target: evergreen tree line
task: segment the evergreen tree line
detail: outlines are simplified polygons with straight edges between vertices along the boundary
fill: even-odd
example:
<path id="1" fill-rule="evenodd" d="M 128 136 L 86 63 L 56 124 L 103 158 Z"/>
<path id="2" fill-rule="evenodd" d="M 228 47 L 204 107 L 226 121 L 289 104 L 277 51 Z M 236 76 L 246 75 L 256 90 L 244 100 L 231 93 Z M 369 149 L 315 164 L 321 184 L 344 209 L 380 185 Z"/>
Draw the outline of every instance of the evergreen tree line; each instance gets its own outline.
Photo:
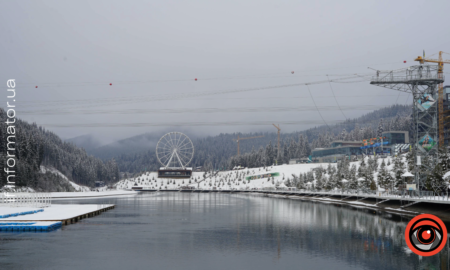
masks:
<path id="1" fill-rule="evenodd" d="M 33 123 L 31 124 L 16 118 L 15 127 L 15 139 L 9 138 L 16 143 L 8 145 L 11 150 L 8 151 L 9 155 L 15 154 L 15 185 L 21 187 L 29 187 L 45 191 L 55 190 L 55 186 L 47 184 L 50 182 L 56 183 L 55 178 L 61 178 L 50 172 L 41 173 L 40 166 L 52 167 L 58 170 L 75 183 L 93 187 L 96 181 L 103 181 L 107 183 L 119 180 L 119 171 L 118 166 L 114 160 L 104 161 L 89 155 L 84 150 L 71 143 L 64 142 L 55 134 Z M 5 124 L 7 116 L 5 110 L 0 107 L 0 187 L 6 184 L 7 175 L 4 170 L 7 161 L 7 139 L 9 134 L 6 133 L 7 124 Z M 65 184 L 60 184 L 66 191 Z"/>
<path id="2" fill-rule="evenodd" d="M 305 173 L 301 173 L 297 175 L 293 174 L 289 177 L 283 178 L 285 185 L 289 187 L 296 187 L 300 189 L 309 189 L 330 191 L 337 188 L 354 190 L 359 189 L 364 191 L 375 190 L 379 188 L 386 190 L 395 190 L 404 188 L 406 183 L 402 176 L 406 171 L 415 174 L 417 170 L 426 176 L 425 187 L 417 187 L 422 190 L 431 191 L 436 193 L 447 192 L 449 187 L 449 178 L 444 178 L 444 174 L 450 170 L 450 159 L 448 150 L 445 146 L 439 150 L 439 162 L 430 170 L 430 160 L 424 159 L 421 166 L 414 167 L 414 161 L 415 155 L 414 151 L 407 153 L 404 158 L 399 156 L 393 158 L 381 159 L 371 156 L 362 159 L 357 166 L 356 163 L 351 164 L 349 159 L 339 160 L 335 166 L 330 164 L 325 168 L 320 166 Z M 411 183 L 415 184 L 414 180 L 410 179 Z"/>
<path id="3" fill-rule="evenodd" d="M 381 118 L 383 130 L 410 130 L 411 106 L 393 105 L 367 114 L 355 119 L 351 119 L 339 124 L 327 126 L 320 126 L 299 132 L 281 133 L 281 148 L 278 164 L 287 163 L 290 158 L 297 158 L 308 157 L 314 148 L 329 147 L 331 142 L 335 140 L 358 140 L 369 139 L 378 135 Z M 237 165 L 248 167 L 266 166 L 274 164 L 277 157 L 277 132 L 272 132 L 243 133 L 227 133 L 193 140 L 195 150 L 193 159 L 189 166 L 195 167 L 202 166 L 202 170 L 221 169 L 229 169 Z M 141 153 L 123 154 L 115 157 L 121 172 L 136 173 L 148 170 L 156 170 L 161 166 L 157 161 L 154 148 Z M 238 135 L 242 137 L 263 136 L 265 137 L 242 141 L 240 145 L 241 156 L 237 157 L 237 150 L 236 139 Z"/>
<path id="4" fill-rule="evenodd" d="M 352 141 L 358 141 L 362 142 L 363 139 L 368 139 L 381 136 L 384 131 L 409 131 L 411 127 L 411 122 L 412 118 L 409 116 L 398 116 L 387 121 L 380 119 L 377 127 L 367 126 L 363 127 L 356 123 L 354 129 L 349 132 L 345 129 L 336 134 L 330 133 L 320 134 L 311 140 L 306 137 L 301 133 L 297 142 L 293 137 L 281 143 L 279 153 L 276 146 L 274 147 L 271 142 L 264 148 L 260 147 L 258 151 L 252 150 L 251 152 L 238 156 L 231 157 L 229 163 L 229 169 L 238 166 L 253 168 L 267 166 L 274 164 L 276 159 L 278 164 L 288 164 L 290 159 L 299 158 L 306 158 L 310 156 L 312 149 L 319 148 L 325 148 L 330 147 L 332 142 L 337 140 Z"/>

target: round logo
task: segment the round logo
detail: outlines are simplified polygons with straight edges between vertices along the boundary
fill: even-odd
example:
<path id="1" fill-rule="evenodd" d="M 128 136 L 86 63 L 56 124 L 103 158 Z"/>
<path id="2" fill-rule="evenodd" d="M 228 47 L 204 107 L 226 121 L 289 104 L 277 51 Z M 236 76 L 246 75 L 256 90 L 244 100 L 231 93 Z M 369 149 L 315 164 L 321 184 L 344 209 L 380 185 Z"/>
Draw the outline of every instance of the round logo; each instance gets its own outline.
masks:
<path id="1" fill-rule="evenodd" d="M 445 225 L 442 220 L 435 216 L 430 214 L 422 214 L 413 218 L 408 224 L 405 231 L 405 239 L 408 246 L 415 254 L 422 256 L 432 256 L 436 254 L 441 251 L 446 244 L 447 240 L 447 230 Z"/>

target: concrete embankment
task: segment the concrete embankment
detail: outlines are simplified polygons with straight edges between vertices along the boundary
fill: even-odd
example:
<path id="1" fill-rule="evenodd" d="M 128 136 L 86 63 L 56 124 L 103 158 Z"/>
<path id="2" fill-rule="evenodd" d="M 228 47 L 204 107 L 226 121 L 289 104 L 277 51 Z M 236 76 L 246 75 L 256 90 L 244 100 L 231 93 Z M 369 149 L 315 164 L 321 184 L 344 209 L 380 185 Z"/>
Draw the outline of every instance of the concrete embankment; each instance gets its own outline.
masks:
<path id="1" fill-rule="evenodd" d="M 388 212 L 396 214 L 410 216 L 412 217 L 423 213 L 432 214 L 437 216 L 446 222 L 450 222 L 450 201 L 438 201 L 434 202 L 430 201 L 418 201 L 411 198 L 403 198 L 381 199 L 366 197 L 361 197 L 345 195 L 287 195 L 264 193 L 263 196 L 276 197 L 280 198 L 293 199 L 318 202 L 343 206 L 354 208 L 364 208 L 376 211 Z"/>

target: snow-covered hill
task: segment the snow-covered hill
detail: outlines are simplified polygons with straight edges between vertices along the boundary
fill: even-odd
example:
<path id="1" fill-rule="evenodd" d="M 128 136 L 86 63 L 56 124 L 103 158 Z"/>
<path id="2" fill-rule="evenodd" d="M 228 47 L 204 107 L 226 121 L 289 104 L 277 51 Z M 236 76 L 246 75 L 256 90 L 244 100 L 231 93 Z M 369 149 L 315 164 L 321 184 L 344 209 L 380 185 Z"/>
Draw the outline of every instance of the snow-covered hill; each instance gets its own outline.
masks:
<path id="1" fill-rule="evenodd" d="M 363 166 L 360 170 L 361 161 L 353 162 L 348 162 L 339 169 L 336 163 L 331 164 L 327 163 L 297 164 L 255 168 L 232 171 L 208 172 L 193 172 L 193 176 L 189 179 L 176 179 L 158 178 L 156 172 L 146 172 L 138 177 L 122 180 L 114 186 L 118 189 L 129 189 L 136 185 L 151 189 L 177 189 L 183 186 L 190 186 L 201 189 L 249 189 L 258 188 L 289 187 L 310 188 L 313 184 L 320 188 L 337 188 L 326 184 L 332 181 L 338 170 L 342 176 L 337 180 L 341 186 L 343 177 L 348 181 L 355 181 L 363 175 L 363 171 L 370 170 L 372 176 L 369 180 L 373 180 L 379 190 L 384 190 L 381 186 L 381 181 L 378 180 L 383 161 L 384 159 L 384 166 L 391 177 L 391 181 L 395 181 L 394 166 L 395 160 L 391 157 L 371 161 L 367 156 Z M 402 157 L 397 160 L 401 163 L 402 171 L 406 171 L 406 158 Z M 322 170 L 322 175 L 313 171 Z"/>
<path id="2" fill-rule="evenodd" d="M 49 172 L 53 174 L 57 175 L 65 180 L 77 191 L 81 191 L 83 192 L 90 191 L 90 188 L 88 187 L 79 185 L 71 181 L 62 173 L 58 170 L 52 167 L 48 167 L 44 166 L 41 165 L 40 167 L 41 173 L 44 173 Z"/>

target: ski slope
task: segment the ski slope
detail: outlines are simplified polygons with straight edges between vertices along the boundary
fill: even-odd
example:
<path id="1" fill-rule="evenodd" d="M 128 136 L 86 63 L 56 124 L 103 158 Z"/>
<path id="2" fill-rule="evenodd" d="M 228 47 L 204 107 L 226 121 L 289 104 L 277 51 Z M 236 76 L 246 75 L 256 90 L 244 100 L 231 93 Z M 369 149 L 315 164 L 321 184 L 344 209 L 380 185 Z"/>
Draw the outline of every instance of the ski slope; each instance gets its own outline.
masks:
<path id="1" fill-rule="evenodd" d="M 116 189 L 130 189 L 134 186 L 142 187 L 145 189 L 177 189 L 188 186 L 198 189 L 223 189 L 227 190 L 234 189 L 246 190 L 244 189 L 281 188 L 286 187 L 285 183 L 287 179 L 292 179 L 310 171 L 315 168 L 321 167 L 325 169 L 329 166 L 336 167 L 337 163 L 309 163 L 307 164 L 295 164 L 263 167 L 255 168 L 246 168 L 239 170 L 235 170 L 215 172 L 193 172 L 191 179 L 178 179 L 158 178 L 157 172 L 146 172 L 136 177 L 122 180 L 115 184 Z M 385 157 L 386 171 L 393 173 L 394 161 L 394 157 Z M 377 161 L 378 167 L 377 171 L 372 174 L 378 190 L 385 191 L 378 186 L 378 170 L 384 159 L 378 157 Z M 360 161 L 350 162 L 350 167 L 354 165 L 357 170 L 360 166 Z M 405 169 L 407 164 L 406 155 L 400 157 Z M 330 176 L 326 173 L 324 177 L 326 181 Z M 253 179 L 249 180 L 248 177 L 259 178 L 261 175 L 261 179 Z M 368 163 L 368 156 L 365 159 L 366 166 Z M 270 177 L 266 176 L 270 173 Z"/>
<path id="2" fill-rule="evenodd" d="M 158 178 L 157 172 L 146 172 L 134 178 L 130 178 L 119 181 L 115 186 L 118 189 L 130 189 L 134 186 L 138 186 L 147 189 L 177 189 L 183 186 L 190 186 L 199 189 L 243 189 L 285 187 L 285 182 L 288 178 L 292 179 L 294 175 L 304 174 L 315 168 L 320 167 L 327 168 L 329 163 L 309 163 L 307 164 L 298 164 L 274 166 L 254 168 L 245 168 L 241 170 L 234 170 L 209 173 L 201 172 L 193 172 L 191 179 L 178 179 Z M 262 175 L 261 179 L 248 180 L 248 177 L 254 176 L 258 177 Z M 358 169 L 360 162 L 351 162 L 350 166 L 354 164 Z M 387 170 L 392 170 L 394 165 L 392 164 L 390 166 L 386 166 Z M 392 163 L 392 159 L 389 157 L 384 159 L 387 164 L 388 160 Z M 331 163 L 330 165 L 335 167 L 337 163 Z M 373 174 L 376 180 L 378 172 Z M 379 159 L 377 163 L 381 164 L 382 159 Z M 263 177 L 268 174 L 271 174 L 271 177 Z"/>

